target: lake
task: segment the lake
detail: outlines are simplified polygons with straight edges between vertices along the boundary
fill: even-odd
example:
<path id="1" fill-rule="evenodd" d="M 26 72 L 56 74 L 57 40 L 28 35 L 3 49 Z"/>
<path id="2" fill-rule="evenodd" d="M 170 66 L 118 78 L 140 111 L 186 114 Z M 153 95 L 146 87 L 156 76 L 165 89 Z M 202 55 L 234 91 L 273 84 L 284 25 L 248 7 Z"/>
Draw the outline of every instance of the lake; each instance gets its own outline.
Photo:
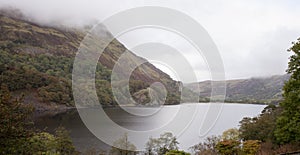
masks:
<path id="1" fill-rule="evenodd" d="M 222 132 L 230 128 L 238 127 L 240 120 L 244 117 L 253 117 L 259 115 L 260 113 L 266 105 L 240 104 L 224 104 L 218 114 L 213 114 L 214 119 L 215 120 L 207 123 L 211 125 L 205 133 L 200 135 L 200 132 L 203 128 L 203 123 L 206 121 L 207 109 L 220 104 L 217 103 L 202 103 L 200 104 L 193 103 L 170 106 L 163 106 L 159 108 L 128 107 L 124 110 L 121 108 L 105 108 L 104 110 L 108 118 L 118 126 L 125 131 L 129 131 L 129 139 L 139 150 L 143 150 L 149 137 L 158 137 L 161 133 L 170 131 L 176 135 L 180 144 L 179 145 L 180 149 L 187 150 L 191 146 L 200 142 L 208 136 L 213 135 L 221 135 Z M 93 148 L 97 150 L 106 150 L 110 149 L 110 146 L 99 140 L 85 125 L 75 108 L 64 113 L 60 113 L 55 115 L 46 115 L 36 118 L 35 125 L 38 129 L 42 129 L 51 132 L 60 125 L 68 129 L 73 142 L 78 151 L 84 151 Z M 106 122 L 105 119 L 93 117 L 93 114 L 98 113 L 97 109 L 84 108 L 80 109 L 81 113 L 91 116 L 99 124 L 89 128 L 93 130 L 102 130 L 103 132 L 92 131 L 95 133 L 104 135 L 111 137 L 110 141 L 115 141 L 117 137 L 121 137 L 123 133 L 114 130 L 110 123 Z M 131 136 L 130 131 L 135 131 Z"/>

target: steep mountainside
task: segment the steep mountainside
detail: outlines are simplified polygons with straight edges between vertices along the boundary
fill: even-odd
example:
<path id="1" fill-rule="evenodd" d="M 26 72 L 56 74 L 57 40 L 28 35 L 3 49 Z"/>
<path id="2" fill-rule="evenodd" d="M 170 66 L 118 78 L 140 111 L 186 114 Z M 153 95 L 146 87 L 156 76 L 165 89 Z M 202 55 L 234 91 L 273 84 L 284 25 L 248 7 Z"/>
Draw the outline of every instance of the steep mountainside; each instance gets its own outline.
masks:
<path id="1" fill-rule="evenodd" d="M 59 28 L 40 25 L 29 20 L 25 20 L 21 14 L 17 13 L 4 11 L 0 11 L 0 76 L 1 74 L 0 83 L 8 86 L 10 90 L 18 94 L 25 93 L 25 101 L 29 102 L 33 102 L 38 105 L 44 103 L 48 105 L 64 105 L 73 106 L 73 101 L 71 85 L 72 70 L 74 58 L 81 42 L 85 35 L 84 30 L 80 30 L 68 28 Z M 131 76 L 130 83 L 130 91 L 138 102 L 139 104 L 143 104 L 149 101 L 149 97 L 147 89 L 152 82 L 162 82 L 168 90 L 167 100 L 167 104 L 178 104 L 180 95 L 179 88 L 180 83 L 171 79 L 170 76 L 161 71 L 149 63 L 145 63 L 137 68 Z M 96 82 L 97 92 L 99 100 L 102 105 L 115 105 L 116 103 L 112 95 L 110 84 L 110 77 L 111 71 L 118 59 L 127 48 L 117 40 L 113 40 L 106 48 L 103 55 L 100 57 L 96 72 Z M 142 58 L 137 56 L 129 51 L 130 55 L 126 60 L 130 63 L 134 63 L 138 60 L 147 61 Z M 104 28 L 103 39 L 111 34 Z M 133 94 L 139 94 L 136 96 Z"/>
<path id="2" fill-rule="evenodd" d="M 289 80 L 289 75 L 279 75 L 265 78 L 253 78 L 249 79 L 231 80 L 226 81 L 226 102 L 234 102 L 257 103 L 278 103 L 282 98 L 282 89 L 285 81 Z M 207 100 L 210 96 L 211 90 L 211 81 L 205 81 L 203 82 L 187 84 L 185 86 L 195 92 L 200 92 L 200 97 L 203 101 Z"/>

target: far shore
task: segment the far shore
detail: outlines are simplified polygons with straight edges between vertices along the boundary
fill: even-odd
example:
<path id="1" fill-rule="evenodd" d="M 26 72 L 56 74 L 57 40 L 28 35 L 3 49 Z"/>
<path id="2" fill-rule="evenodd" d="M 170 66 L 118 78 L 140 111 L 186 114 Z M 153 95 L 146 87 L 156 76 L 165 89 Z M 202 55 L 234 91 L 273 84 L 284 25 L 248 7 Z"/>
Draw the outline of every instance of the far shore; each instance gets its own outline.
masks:
<path id="1" fill-rule="evenodd" d="M 58 114 L 67 112 L 71 110 L 77 110 L 89 108 L 94 108 L 96 107 L 94 106 L 80 106 L 82 107 L 68 106 L 61 105 L 57 106 L 58 105 L 51 107 L 52 106 L 47 106 L 42 108 L 40 107 L 36 108 L 33 117 L 39 117 L 47 115 L 56 115 Z M 170 104 L 162 105 L 165 106 L 174 106 L 190 104 L 208 104 L 212 103 L 219 104 L 217 103 L 230 104 L 243 104 L 262 105 L 269 105 L 267 104 L 248 103 L 229 102 L 204 102 L 192 103 L 186 102 L 188 103 L 174 104 Z M 159 106 L 145 106 L 127 105 L 112 105 L 110 106 L 101 106 L 104 109 L 116 109 L 124 107 L 125 108 L 158 108 L 162 106 Z M 100 106 L 95 106 L 98 108 L 100 108 Z"/>

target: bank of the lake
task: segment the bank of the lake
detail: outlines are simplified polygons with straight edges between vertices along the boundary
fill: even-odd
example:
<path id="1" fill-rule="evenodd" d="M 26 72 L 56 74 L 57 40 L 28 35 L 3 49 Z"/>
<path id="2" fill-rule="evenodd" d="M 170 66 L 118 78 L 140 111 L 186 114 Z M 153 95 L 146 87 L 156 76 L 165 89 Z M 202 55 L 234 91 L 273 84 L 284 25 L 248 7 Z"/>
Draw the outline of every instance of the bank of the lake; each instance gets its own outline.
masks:
<path id="1" fill-rule="evenodd" d="M 186 104 L 171 106 L 164 106 L 159 109 L 155 108 L 127 107 L 126 111 L 120 108 L 105 108 L 106 115 L 117 124 L 127 129 L 134 131 L 143 131 L 156 130 L 157 128 L 168 129 L 168 125 L 172 124 L 173 128 L 170 132 L 178 132 L 178 128 L 182 132 L 177 134 L 180 148 L 186 150 L 191 146 L 203 140 L 206 136 L 213 135 L 220 135 L 224 130 L 235 127 L 238 127 L 239 121 L 244 117 L 250 117 L 257 116 L 266 105 L 240 104 L 231 104 L 227 103 L 222 105 L 217 117 L 213 116 L 216 118 L 208 133 L 204 135 L 199 135 L 199 131 L 203 126 L 203 121 L 206 115 L 210 117 L 212 115 L 207 114 L 207 110 L 217 105 L 219 107 L 220 103 L 214 103 L 210 104 L 208 103 L 196 104 L 192 103 L 190 104 Z M 76 109 L 72 109 L 65 112 L 52 115 L 51 114 L 38 117 L 35 121 L 35 126 L 40 129 L 45 129 L 50 132 L 59 126 L 63 126 L 70 131 L 70 135 L 77 149 L 81 151 L 92 148 L 106 150 L 110 148 L 108 145 L 101 141 L 89 131 L 82 121 Z M 145 140 L 150 137 L 128 137 L 136 145 L 138 149 L 143 149 L 146 142 Z M 141 117 L 128 114 L 128 110 L 134 113 L 135 112 L 154 113 L 147 117 Z M 95 109 L 86 109 L 91 116 L 98 111 Z M 154 132 L 153 138 L 159 136 L 160 132 Z M 186 120 L 180 118 L 182 117 L 188 118 L 190 122 L 181 122 Z M 184 127 L 179 127 L 183 124 L 189 124 Z M 96 119 L 102 121 L 102 118 L 93 118 Z M 109 125 L 103 128 L 110 128 Z M 194 112 L 196 108 L 198 112 Z M 105 122 L 99 126 L 103 125 Z"/>

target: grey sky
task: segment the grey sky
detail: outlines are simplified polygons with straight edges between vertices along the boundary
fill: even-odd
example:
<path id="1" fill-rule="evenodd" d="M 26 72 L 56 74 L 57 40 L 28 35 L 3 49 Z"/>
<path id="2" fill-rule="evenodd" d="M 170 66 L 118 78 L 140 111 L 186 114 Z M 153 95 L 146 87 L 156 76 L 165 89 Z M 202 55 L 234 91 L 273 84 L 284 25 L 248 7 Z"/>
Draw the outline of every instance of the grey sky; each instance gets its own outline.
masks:
<path id="1" fill-rule="evenodd" d="M 0 0 L 0 6 L 12 6 L 20 9 L 26 14 L 45 24 L 61 23 L 61 24 L 78 26 L 92 22 L 97 19 L 102 20 L 111 15 L 123 10 L 135 7 L 148 5 L 168 7 L 182 12 L 197 20 L 209 33 L 217 45 L 223 60 L 227 79 L 232 79 L 274 75 L 277 74 L 284 74 L 286 69 L 289 55 L 285 50 L 291 46 L 291 42 L 300 37 L 300 1 L 292 0 L 267 0 L 263 1 L 259 0 L 244 1 L 232 0 L 189 0 L 185 1 L 179 0 L 129 0 L 125 1 L 121 0 L 63 0 Z M 130 34 L 119 39 L 128 47 L 134 49 L 135 44 L 129 45 L 145 37 L 152 38 L 152 41 L 164 41 L 172 43 L 178 48 L 194 68 L 199 80 L 209 79 L 209 75 L 207 67 L 201 57 L 194 58 L 192 53 L 193 49 L 189 47 L 185 43 L 171 34 L 158 32 L 156 36 L 149 30 L 144 30 L 143 32 Z M 180 80 L 187 82 L 191 82 L 189 78 L 184 78 Z M 172 58 L 172 55 L 165 54 L 161 56 Z M 172 60 L 177 61 L 175 56 Z M 165 67 L 161 69 L 166 71 Z"/>

